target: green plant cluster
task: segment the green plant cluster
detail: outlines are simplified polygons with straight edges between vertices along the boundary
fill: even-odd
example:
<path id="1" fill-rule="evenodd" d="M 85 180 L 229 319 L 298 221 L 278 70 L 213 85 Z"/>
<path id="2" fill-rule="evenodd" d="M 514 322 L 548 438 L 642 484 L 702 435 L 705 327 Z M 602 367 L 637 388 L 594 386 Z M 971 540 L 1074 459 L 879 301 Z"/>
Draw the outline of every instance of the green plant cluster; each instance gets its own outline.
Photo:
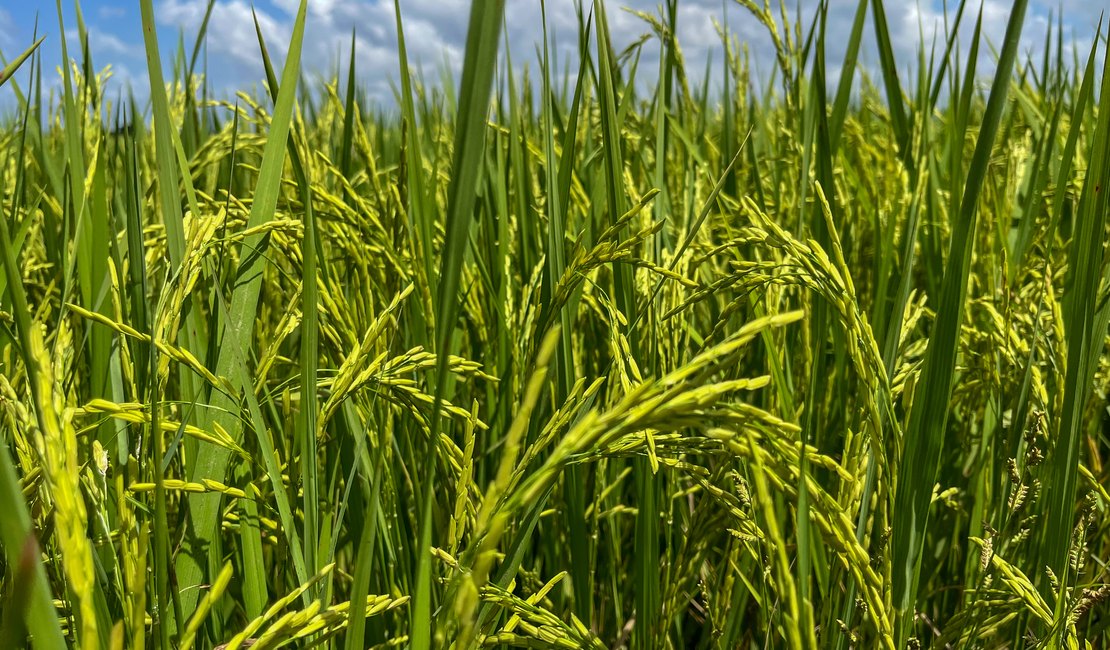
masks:
<path id="1" fill-rule="evenodd" d="M 609 40 L 612 5 L 596 0 L 578 7 L 578 62 L 562 70 L 546 37 L 527 67 L 503 51 L 503 0 L 474 1 L 461 76 L 430 84 L 408 71 L 403 4 L 395 1 L 400 65 L 395 108 L 380 108 L 358 91 L 353 39 L 347 73 L 309 81 L 300 64 L 307 3 L 303 0 L 279 70 L 256 25 L 266 84 L 225 98 L 211 93 L 201 62 L 206 28 L 163 69 L 151 0 L 140 0 L 151 90 L 149 105 L 106 91 L 77 8 L 80 53 L 66 51 L 57 95 L 37 42 L 0 74 L 17 107 L 0 124 L 0 646 L 107 648 L 853 648 L 1102 648 L 1110 641 L 1110 443 L 1107 432 L 1110 178 L 1110 75 L 1103 33 L 1074 57 L 1060 21 L 1050 21 L 1039 59 L 1019 51 L 1027 1 L 1015 0 L 1003 42 L 987 43 L 973 3 L 951 7 L 943 40 L 911 62 L 895 60 L 883 0 L 858 0 L 845 61 L 825 61 L 827 2 L 807 17 L 751 0 L 735 0 L 775 47 L 774 73 L 758 81 L 739 35 L 719 24 L 722 66 L 690 70 L 676 38 L 677 0 L 640 15 L 645 36 L 622 51 Z M 879 80 L 859 65 L 865 29 L 877 36 Z"/>

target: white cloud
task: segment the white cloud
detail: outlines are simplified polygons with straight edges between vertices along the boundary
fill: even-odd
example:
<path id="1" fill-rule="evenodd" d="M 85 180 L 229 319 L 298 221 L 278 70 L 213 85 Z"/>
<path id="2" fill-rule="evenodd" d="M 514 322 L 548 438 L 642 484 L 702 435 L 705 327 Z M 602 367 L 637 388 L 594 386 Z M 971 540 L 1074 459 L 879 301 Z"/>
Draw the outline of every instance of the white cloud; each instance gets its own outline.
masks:
<path id="1" fill-rule="evenodd" d="M 123 40 L 119 37 L 94 26 L 87 26 L 87 33 L 89 48 L 93 56 L 94 61 L 115 61 L 124 60 L 142 55 L 144 50 L 142 43 L 130 43 Z M 81 46 L 77 28 L 71 28 L 66 31 L 67 42 L 71 52 L 71 56 L 75 56 Z"/>
<path id="2" fill-rule="evenodd" d="M 116 20 L 128 16 L 128 10 L 123 7 L 112 5 L 103 5 L 97 8 L 97 16 L 102 19 L 107 20 Z"/>
<path id="3" fill-rule="evenodd" d="M 352 29 L 356 32 L 356 68 L 373 95 L 384 101 L 390 98 L 389 79 L 396 78 L 399 67 L 393 3 L 377 0 L 311 0 L 302 47 L 302 69 L 307 73 L 332 71 L 337 61 L 346 64 Z M 250 6 L 241 0 L 216 3 L 209 22 L 206 43 L 211 78 L 220 91 L 231 91 L 261 80 L 264 75 Z M 446 58 L 455 74 L 460 71 L 468 3 L 453 0 L 444 6 L 431 2 L 403 2 L 402 14 L 410 64 L 420 68 L 428 79 L 435 79 L 436 66 Z M 275 66 L 281 65 L 292 30 L 292 25 L 299 2 L 295 0 L 275 0 L 273 11 L 256 6 L 258 21 Z M 156 17 L 161 25 L 195 34 L 203 18 L 206 0 L 164 0 L 156 8 Z M 451 30 L 461 20 L 461 28 Z"/>
<path id="4" fill-rule="evenodd" d="M 263 74 L 251 6 L 242 0 L 232 0 L 228 2 L 217 2 L 213 9 L 208 25 L 205 43 L 211 62 L 223 66 L 230 63 L 242 74 L 252 73 L 261 79 Z M 184 29 L 186 33 L 195 34 L 203 20 L 206 4 L 203 0 L 166 0 L 157 7 L 155 15 L 159 23 Z M 260 10 L 256 12 L 259 27 L 272 57 L 277 58 L 284 54 L 284 49 L 279 44 L 287 43 L 291 32 L 291 25 Z"/>
<path id="5" fill-rule="evenodd" d="M 373 97 L 387 105 L 393 102 L 392 80 L 397 78 L 399 65 L 393 0 L 310 0 L 301 63 L 307 77 L 345 69 L 352 29 L 357 32 L 356 59 L 361 83 Z M 755 73 L 766 77 L 776 65 L 772 44 L 764 27 L 734 0 L 679 0 L 678 36 L 692 82 L 701 79 L 708 61 L 713 61 L 713 79 L 720 79 L 723 46 L 713 22 L 721 22 L 750 53 Z M 443 67 L 457 79 L 463 60 L 471 0 L 400 0 L 410 64 L 430 83 L 438 83 Z M 217 0 L 209 22 L 204 54 L 209 81 L 223 95 L 258 84 L 264 78 L 249 0 Z M 107 0 L 90 14 L 90 41 L 97 66 L 113 63 L 118 79 L 130 79 L 140 96 L 145 95 L 146 64 L 136 26 L 136 10 L 119 0 Z M 942 52 L 944 23 L 942 0 L 887 1 L 887 17 L 903 84 L 908 86 L 921 42 Z M 1087 0 L 1031 0 L 1023 35 L 1022 51 L 1037 57 L 1043 50 L 1049 12 L 1064 9 L 1066 38 L 1077 37 L 1074 46 L 1084 58 L 1102 8 Z M 542 37 L 539 0 L 506 0 L 505 35 L 518 75 L 527 64 L 534 81 L 538 75 L 537 49 Z M 181 29 L 189 48 L 204 16 L 207 0 L 154 0 L 166 67 Z M 572 0 L 547 0 L 547 23 L 560 75 L 569 62 L 571 74 L 577 69 L 577 18 Z M 259 22 L 275 65 L 281 66 L 300 0 L 254 0 Z M 605 4 L 613 42 L 619 52 L 649 30 L 648 24 L 622 7 L 655 14 L 661 0 L 610 0 Z M 858 0 L 832 0 L 829 14 L 826 60 L 830 85 L 835 87 Z M 980 48 L 979 73 L 988 74 L 993 65 L 992 46 L 1000 47 L 1010 9 L 1010 0 L 982 0 L 984 40 Z M 645 42 L 638 72 L 641 89 L 650 87 L 658 65 L 658 42 L 654 38 Z M 879 77 L 872 17 L 868 14 L 860 63 L 872 78 Z M 980 3 L 969 4 L 960 32 L 959 50 L 966 55 Z M 0 8 L 0 45 L 7 54 L 16 47 L 10 12 Z M 804 24 L 810 21 L 819 0 L 787 0 L 790 7 L 799 6 Z M 48 16 L 54 11 L 52 0 L 28 0 Z M 592 10 L 592 0 L 581 0 L 587 11 Z"/>
<path id="6" fill-rule="evenodd" d="M 11 14 L 6 10 L 0 7 L 0 49 L 3 49 L 6 57 L 10 58 L 18 54 L 13 51 L 14 45 L 14 21 Z"/>

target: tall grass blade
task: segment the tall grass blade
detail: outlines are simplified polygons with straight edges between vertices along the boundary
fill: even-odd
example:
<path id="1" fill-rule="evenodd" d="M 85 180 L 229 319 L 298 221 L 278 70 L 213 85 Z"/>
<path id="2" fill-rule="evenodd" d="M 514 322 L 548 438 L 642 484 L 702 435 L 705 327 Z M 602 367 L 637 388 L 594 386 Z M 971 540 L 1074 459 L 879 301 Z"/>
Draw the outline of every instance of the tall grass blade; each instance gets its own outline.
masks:
<path id="1" fill-rule="evenodd" d="M 1072 571 L 1068 556 L 1071 549 L 1076 491 L 1080 469 L 1080 451 L 1088 425 L 1084 415 L 1096 369 L 1103 354 L 1110 315 L 1110 304 L 1101 288 L 1107 280 L 1104 237 L 1110 204 L 1110 112 L 1103 106 L 1098 112 L 1098 120 L 1090 144 L 1089 163 L 1075 216 L 1076 226 L 1068 253 L 1069 288 L 1064 298 L 1064 323 L 1067 342 L 1067 359 L 1063 390 L 1064 399 L 1059 431 L 1048 459 L 1049 480 L 1046 484 L 1045 525 L 1042 537 L 1043 559 L 1064 586 L 1069 582 Z M 1110 54 L 1103 60 L 1103 72 L 1097 96 L 1105 98 L 1110 90 Z"/>
<path id="2" fill-rule="evenodd" d="M 918 392 L 914 398 L 906 431 L 906 443 L 899 466 L 899 480 L 895 496 L 895 516 L 892 537 L 893 598 L 898 617 L 896 646 L 903 647 L 911 632 L 923 551 L 928 531 L 930 501 L 947 433 L 946 429 L 952 389 L 956 376 L 956 361 L 960 328 L 964 318 L 964 308 L 979 201 L 1006 100 L 1027 4 L 1027 0 L 1018 0 L 1011 14 L 974 153 L 965 180 L 959 212 L 953 232 L 933 331 L 930 336 Z"/>
<path id="3" fill-rule="evenodd" d="M 281 80 L 281 89 L 276 102 L 248 221 L 247 228 L 255 228 L 271 219 L 277 206 L 298 79 L 307 1 L 302 0 L 297 13 Z M 267 259 L 262 255 L 246 255 L 236 272 L 238 281 L 232 295 L 222 338 L 222 347 L 216 368 L 216 376 L 231 377 L 233 368 L 242 363 L 241 351 L 249 347 L 261 286 L 261 273 Z M 198 595 L 196 587 L 203 580 L 204 568 L 193 554 L 211 542 L 216 533 L 220 494 L 208 492 L 190 495 L 188 504 L 194 539 L 203 546 L 194 547 L 191 553 L 178 554 L 177 573 L 183 611 L 187 616 L 192 614 Z M 226 474 L 230 454 L 227 450 L 211 445 L 204 445 L 199 448 L 191 473 L 194 480 L 207 478 L 220 481 Z M 214 393 L 209 424 L 221 426 L 235 441 L 241 437 L 242 425 L 229 398 L 221 393 Z M 264 237 L 261 232 L 245 237 L 242 247 L 244 251 L 258 251 Z"/>
<path id="4" fill-rule="evenodd" d="M 420 504 L 420 532 L 417 550 L 417 572 L 413 597 L 411 647 L 415 650 L 426 650 L 431 647 L 431 633 L 434 627 L 431 611 L 431 582 L 432 512 L 435 506 L 435 479 L 441 404 L 446 397 L 448 382 L 448 361 L 459 307 L 458 292 L 469 229 L 472 222 L 487 129 L 486 124 L 504 9 L 504 0 L 494 0 L 486 5 L 472 4 L 460 88 L 451 182 L 448 187 L 445 238 L 436 296 L 436 361 L 435 386 L 430 440 L 426 450 L 423 471 L 423 495 Z M 423 232 L 430 242 L 433 233 L 430 228 Z"/>

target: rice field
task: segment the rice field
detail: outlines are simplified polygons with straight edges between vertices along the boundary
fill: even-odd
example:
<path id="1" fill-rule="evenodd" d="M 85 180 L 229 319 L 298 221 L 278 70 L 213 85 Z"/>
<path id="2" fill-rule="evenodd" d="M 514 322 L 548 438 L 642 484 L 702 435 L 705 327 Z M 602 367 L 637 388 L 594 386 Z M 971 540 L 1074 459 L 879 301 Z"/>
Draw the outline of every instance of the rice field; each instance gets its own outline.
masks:
<path id="1" fill-rule="evenodd" d="M 1041 57 L 1022 52 L 1028 0 L 1015 0 L 1003 42 L 986 42 L 977 4 L 951 3 L 943 39 L 911 61 L 895 60 L 883 0 L 840 3 L 854 15 L 845 60 L 826 61 L 827 5 L 808 16 L 753 0 L 734 1 L 776 47 L 773 74 L 760 79 L 740 37 L 721 25 L 718 67 L 689 69 L 675 34 L 678 0 L 641 15 L 645 39 L 615 48 L 608 25 L 618 3 L 582 2 L 576 34 L 580 63 L 556 62 L 546 36 L 532 61 L 511 60 L 502 49 L 503 0 L 473 2 L 461 76 L 431 85 L 408 70 L 403 2 L 396 2 L 397 97 L 375 102 L 359 86 L 355 57 L 314 82 L 300 64 L 307 4 L 303 0 L 289 43 L 257 42 L 266 78 L 257 91 L 220 96 L 205 81 L 203 25 L 194 45 L 163 61 L 151 0 L 141 0 L 150 100 L 108 93 L 93 51 L 31 36 L 0 75 L 12 105 L 0 124 L 0 647 L 75 648 L 811 648 L 1110 648 L 1110 359 L 1105 350 L 1110 325 L 1110 112 L 1100 105 L 1110 89 L 1105 32 L 1087 34 L 1092 49 L 1077 51 L 1061 20 L 1049 21 Z M 860 63 L 865 32 L 874 33 L 879 75 Z M 50 70 L 47 46 L 72 65 Z"/>

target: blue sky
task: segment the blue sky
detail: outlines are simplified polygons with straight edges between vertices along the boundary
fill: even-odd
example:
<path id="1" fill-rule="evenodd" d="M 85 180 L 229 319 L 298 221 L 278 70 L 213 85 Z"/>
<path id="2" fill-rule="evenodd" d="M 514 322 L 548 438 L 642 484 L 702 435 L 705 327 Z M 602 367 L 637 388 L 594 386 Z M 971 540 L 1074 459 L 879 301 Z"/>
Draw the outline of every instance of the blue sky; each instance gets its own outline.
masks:
<path id="1" fill-rule="evenodd" d="M 392 104 L 390 80 L 396 78 L 398 66 L 392 0 L 310 0 L 303 63 L 307 72 L 328 72 L 348 46 L 352 28 L 357 32 L 357 66 L 363 84 L 381 103 Z M 137 0 L 83 0 L 81 7 L 89 31 L 94 63 L 98 70 L 110 65 L 113 71 L 112 89 L 129 84 L 141 98 L 147 96 L 146 71 Z M 714 22 L 725 23 L 747 43 L 757 68 L 766 72 L 775 61 L 764 29 L 734 0 L 680 0 L 679 41 L 691 70 L 701 71 L 710 56 L 719 63 L 721 47 Z M 207 60 L 210 83 L 221 94 L 252 87 L 263 77 L 248 0 L 218 0 L 208 29 Z M 434 80 L 443 64 L 457 71 L 462 59 L 470 0 L 400 0 L 411 60 Z M 60 62 L 59 27 L 54 0 L 0 0 L 0 50 L 9 58 L 31 42 L 37 14 L 40 34 L 48 35 L 44 47 L 52 68 Z M 1039 53 L 1049 13 L 1063 11 L 1066 28 L 1074 34 L 1076 47 L 1088 49 L 1101 12 L 1110 9 L 1110 0 L 1031 0 L 1023 37 L 1023 50 Z M 936 0 L 886 1 L 892 38 L 903 69 L 912 61 L 922 34 L 928 43 L 941 27 L 944 6 Z M 189 49 L 205 11 L 206 0 L 153 0 L 162 50 L 173 51 L 182 33 Z M 535 45 L 540 37 L 539 0 L 507 0 L 506 33 L 515 62 L 535 60 Z M 254 5 L 272 53 L 278 57 L 286 44 L 299 0 L 257 0 Z M 653 12 L 660 0 L 607 0 L 607 7 L 615 43 L 627 45 L 647 30 L 645 23 L 621 7 Z M 836 76 L 857 0 L 831 0 L 829 47 L 830 76 Z M 575 50 L 575 18 L 572 0 L 548 0 L 548 20 L 559 39 L 563 57 Z M 1000 43 L 1012 2 L 1005 0 L 983 0 L 984 32 L 995 44 Z M 72 55 L 77 52 L 75 13 L 72 0 L 63 0 L 64 18 Z M 876 59 L 870 22 L 866 31 L 868 42 L 860 58 L 872 70 Z M 803 13 L 810 15 L 818 0 L 800 0 Z M 655 50 L 645 49 L 645 63 Z M 984 61 L 989 63 L 989 48 L 984 48 Z M 9 95 L 10 89 L 0 89 L 0 95 Z M 963 31 L 969 36 L 970 20 Z"/>

